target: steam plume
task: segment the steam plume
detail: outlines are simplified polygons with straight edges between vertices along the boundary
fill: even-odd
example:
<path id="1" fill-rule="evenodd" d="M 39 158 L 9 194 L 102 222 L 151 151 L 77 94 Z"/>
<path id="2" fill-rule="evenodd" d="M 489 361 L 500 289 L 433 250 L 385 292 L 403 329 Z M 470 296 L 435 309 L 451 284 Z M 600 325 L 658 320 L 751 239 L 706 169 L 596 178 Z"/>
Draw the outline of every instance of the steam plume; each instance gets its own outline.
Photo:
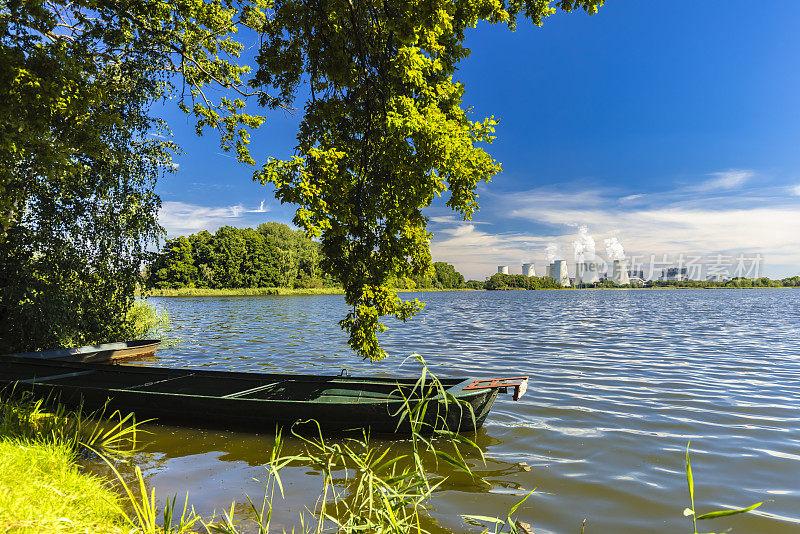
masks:
<path id="1" fill-rule="evenodd" d="M 623 247 L 616 237 L 612 237 L 604 240 L 607 255 L 609 261 L 617 260 L 621 260 L 625 258 L 625 252 Z"/>
<path id="2" fill-rule="evenodd" d="M 555 243 L 550 242 L 545 249 L 546 260 L 548 264 L 554 262 L 559 255 L 559 246 Z"/>
<path id="3" fill-rule="evenodd" d="M 587 261 L 595 261 L 596 247 L 594 238 L 588 233 L 588 227 L 584 225 L 579 227 L 578 234 L 578 238 L 573 243 L 575 261 L 579 263 Z"/>

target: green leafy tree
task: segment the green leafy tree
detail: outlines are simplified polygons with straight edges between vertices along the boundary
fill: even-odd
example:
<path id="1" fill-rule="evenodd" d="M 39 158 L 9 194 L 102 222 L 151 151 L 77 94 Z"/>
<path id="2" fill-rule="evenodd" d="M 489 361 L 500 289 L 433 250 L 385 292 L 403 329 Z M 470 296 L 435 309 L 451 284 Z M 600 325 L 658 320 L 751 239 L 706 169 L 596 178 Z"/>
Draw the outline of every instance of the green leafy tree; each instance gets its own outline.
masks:
<path id="1" fill-rule="evenodd" d="M 322 287 L 326 281 L 318 277 L 321 272 L 320 266 L 319 245 L 299 231 L 294 231 L 284 224 L 271 222 L 262 224 L 256 229 L 248 228 L 240 229 L 228 226 L 221 228 L 213 235 L 206 231 L 188 236 L 168 240 L 148 268 L 147 286 L 151 288 L 173 288 L 192 287 L 227 288 L 286 287 Z"/>
<path id="2" fill-rule="evenodd" d="M 198 133 L 208 128 L 218 130 L 223 148 L 236 151 L 239 161 L 254 163 L 247 150 L 248 129 L 259 126 L 264 118 L 243 113 L 244 99 L 255 96 L 266 107 L 281 105 L 262 91 L 247 88 L 248 67 L 236 60 L 243 44 L 232 38 L 241 27 L 259 28 L 264 22 L 268 5 L 263 1 L 187 0 L 173 3 L 160 0 L 25 0 L 0 1 L 0 288 L 0 352 L 35 349 L 116 339 L 127 336 L 126 317 L 149 245 L 158 238 L 158 197 L 153 193 L 156 179 L 170 169 L 174 145 L 161 137 L 169 135 L 165 124 L 151 113 L 152 103 L 175 95 L 182 109 L 196 118 Z M 228 96 L 213 101 L 208 88 L 225 86 Z"/>
<path id="3" fill-rule="evenodd" d="M 194 281 L 194 287 L 205 288 L 210 288 L 214 287 L 214 272 L 212 267 L 215 260 L 213 242 L 213 235 L 207 231 L 202 231 L 197 234 L 193 234 L 188 237 L 192 247 L 193 262 L 197 267 L 198 278 Z"/>
<path id="4" fill-rule="evenodd" d="M 193 256 L 193 248 L 191 240 L 183 236 L 167 241 L 164 247 L 164 251 L 151 266 L 151 283 L 154 287 L 165 288 L 195 287 L 199 279 L 199 271 Z"/>
<path id="5" fill-rule="evenodd" d="M 513 289 L 540 290 L 538 289 L 560 289 L 564 287 L 556 282 L 553 278 L 547 277 L 528 277 L 524 275 L 512 275 L 497 273 L 488 278 L 482 287 L 488 290 Z"/>
<path id="6" fill-rule="evenodd" d="M 464 287 L 464 279 L 463 275 L 456 271 L 454 266 L 445 262 L 436 262 L 433 264 L 435 271 L 436 282 L 444 289 L 455 289 Z"/>
<path id="7" fill-rule="evenodd" d="M 286 160 L 271 159 L 255 177 L 276 187 L 276 198 L 299 205 L 293 222 L 313 236 L 320 236 L 327 269 L 341 280 L 351 312 L 339 323 L 349 334 L 349 344 L 359 355 L 376 360 L 386 357 L 376 335 L 385 329 L 380 318 L 387 315 L 406 321 L 423 306 L 418 300 L 402 301 L 390 286 L 391 280 L 432 274 L 427 219 L 421 212 L 438 195 L 449 193 L 446 204 L 468 220 L 477 208 L 476 184 L 489 180 L 502 169 L 483 148 L 494 139 L 494 118 L 473 119 L 461 101 L 465 88 L 454 79 L 458 63 L 470 53 L 464 45 L 465 31 L 483 21 L 508 24 L 512 29 L 521 14 L 539 25 L 556 10 L 548 0 L 434 0 L 423 5 L 411 1 L 330 0 L 323 4 L 306 0 L 275 0 L 274 15 L 265 22 L 255 81 L 261 86 L 275 88 L 280 101 L 291 102 L 300 83 L 308 83 L 311 98 L 305 103 L 295 156 Z M 593 14 L 603 0 L 564 0 L 554 3 L 566 12 L 579 8 Z"/>
<path id="8" fill-rule="evenodd" d="M 244 280 L 242 271 L 245 261 L 247 248 L 245 238 L 237 228 L 225 226 L 218 229 L 214 236 L 214 252 L 215 262 L 213 267 L 214 271 L 214 278 L 220 287 L 235 288 L 243 287 Z"/>

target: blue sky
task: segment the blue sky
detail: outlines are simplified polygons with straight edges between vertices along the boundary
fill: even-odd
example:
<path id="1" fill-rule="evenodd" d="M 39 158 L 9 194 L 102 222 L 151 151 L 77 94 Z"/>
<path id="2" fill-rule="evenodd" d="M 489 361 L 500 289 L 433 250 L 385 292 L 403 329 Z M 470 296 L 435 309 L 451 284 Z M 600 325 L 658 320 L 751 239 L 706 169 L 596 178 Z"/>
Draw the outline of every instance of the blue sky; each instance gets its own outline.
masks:
<path id="1" fill-rule="evenodd" d="M 463 62 L 457 76 L 466 86 L 465 104 L 473 106 L 476 120 L 492 114 L 501 121 L 490 152 L 505 169 L 492 183 L 480 187 L 481 209 L 472 222 L 462 222 L 438 200 L 429 210 L 433 259 L 451 262 L 469 278 L 483 279 L 503 263 L 518 273 L 522 262 L 534 262 L 540 272 L 553 256 L 574 262 L 576 242 L 585 248 L 593 241 L 598 260 L 607 259 L 606 244 L 621 243 L 629 260 L 645 267 L 680 262 L 731 267 L 759 266 L 759 272 L 773 277 L 800 274 L 800 31 L 800 2 L 788 0 L 759 4 L 739 0 L 720 2 L 609 0 L 596 16 L 557 13 L 539 29 L 523 22 L 515 33 L 502 26 L 481 25 L 468 36 L 473 55 Z M 219 149 L 213 134 L 196 139 L 191 121 L 168 107 L 176 142 L 184 148 L 177 172 L 158 183 L 164 205 L 160 219 L 171 237 L 226 225 L 249 226 L 269 219 L 289 223 L 294 209 L 278 204 L 270 189 L 251 182 L 252 171 Z M 257 160 L 292 155 L 297 117 L 273 111 L 264 127 L 254 135 L 252 151 Z"/>

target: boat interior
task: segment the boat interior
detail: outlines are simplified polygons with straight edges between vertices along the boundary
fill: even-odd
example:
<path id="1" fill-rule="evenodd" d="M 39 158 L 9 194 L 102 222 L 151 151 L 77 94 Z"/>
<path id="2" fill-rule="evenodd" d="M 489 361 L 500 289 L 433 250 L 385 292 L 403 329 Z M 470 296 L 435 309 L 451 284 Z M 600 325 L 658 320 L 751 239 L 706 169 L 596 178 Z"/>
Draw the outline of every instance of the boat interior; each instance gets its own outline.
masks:
<path id="1" fill-rule="evenodd" d="M 364 402 L 386 400 L 401 400 L 405 397 L 419 399 L 419 391 L 414 390 L 415 379 L 367 377 L 292 375 L 272 375 L 253 373 L 223 373 L 203 370 L 150 368 L 102 365 L 104 364 L 72 365 L 17 363 L 3 362 L 0 366 L 0 381 L 8 383 L 41 384 L 71 388 L 97 388 L 109 390 L 195 395 L 229 399 L 286 400 L 326 402 L 331 403 Z M 444 379 L 443 385 L 447 390 L 460 383 L 462 379 Z"/>

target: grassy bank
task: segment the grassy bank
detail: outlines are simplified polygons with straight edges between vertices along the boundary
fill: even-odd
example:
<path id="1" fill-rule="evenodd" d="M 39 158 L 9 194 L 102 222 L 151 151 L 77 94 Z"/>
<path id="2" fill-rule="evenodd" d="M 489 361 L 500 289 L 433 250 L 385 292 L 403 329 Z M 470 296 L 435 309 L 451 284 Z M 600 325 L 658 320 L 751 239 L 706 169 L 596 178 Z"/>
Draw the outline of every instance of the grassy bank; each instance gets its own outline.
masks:
<path id="1" fill-rule="evenodd" d="M 13 397 L 4 392 L 0 402 L 0 532 L 37 533 L 44 532 L 63 533 L 94 532 L 113 533 L 130 531 L 130 522 L 123 513 L 121 497 L 107 480 L 82 472 L 77 459 L 98 450 L 108 454 L 121 454 L 135 445 L 136 426 L 131 417 L 120 417 L 117 412 L 108 416 L 99 413 L 96 418 L 90 418 L 59 406 L 46 409 L 43 403 L 30 397 Z"/>
<path id="2" fill-rule="evenodd" d="M 67 444 L 29 441 L 10 438 L 0 438 L 0 528 L 3 532 L 26 533 L 50 532 L 55 533 L 90 532 L 114 533 L 127 531 L 124 518 L 120 511 L 118 494 L 111 490 L 107 481 L 80 471 L 76 462 L 76 454 Z"/>
<path id="3" fill-rule="evenodd" d="M 196 288 L 158 289 L 151 289 L 142 293 L 142 296 L 177 297 L 233 296 L 264 296 L 287 295 L 332 295 L 343 294 L 342 288 L 296 288 L 298 289 L 275 287 L 269 288 L 244 288 L 222 289 Z"/>

